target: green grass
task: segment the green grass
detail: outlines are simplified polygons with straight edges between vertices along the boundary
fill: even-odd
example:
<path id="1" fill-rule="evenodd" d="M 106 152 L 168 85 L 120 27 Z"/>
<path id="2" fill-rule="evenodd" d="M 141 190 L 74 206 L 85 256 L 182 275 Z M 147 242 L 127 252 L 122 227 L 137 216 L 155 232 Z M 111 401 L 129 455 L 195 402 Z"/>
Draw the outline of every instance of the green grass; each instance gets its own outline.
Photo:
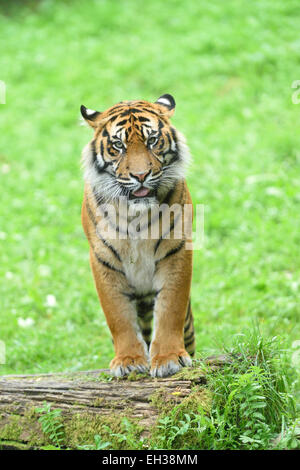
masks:
<path id="1" fill-rule="evenodd" d="M 298 129 L 300 105 L 292 104 L 292 82 L 299 78 L 300 53 L 299 26 L 300 6 L 298 0 L 220 1 L 202 2 L 173 0 L 142 2 L 136 0 L 102 1 L 46 1 L 8 2 L 0 7 L 0 77 L 7 85 L 7 103 L 0 106 L 1 139 L 0 144 L 1 220 L 0 231 L 0 296 L 1 302 L 0 339 L 6 343 L 7 357 L 5 365 L 0 365 L 0 374 L 74 370 L 107 367 L 113 355 L 113 348 L 104 317 L 100 310 L 88 262 L 88 244 L 81 229 L 80 213 L 83 185 L 79 162 L 82 147 L 92 137 L 89 130 L 78 126 L 79 104 L 102 110 L 123 99 L 156 99 L 163 93 L 172 93 L 178 102 L 173 124 L 186 135 L 194 159 L 187 179 L 195 204 L 205 204 L 205 247 L 195 253 L 192 298 L 197 338 L 198 355 L 204 356 L 220 350 L 223 343 L 230 347 L 238 333 L 251 331 L 253 322 L 258 323 L 265 338 L 281 335 L 284 348 L 291 350 L 293 342 L 300 339 L 300 249 L 299 219 L 300 203 L 300 136 Z M 52 307 L 46 305 L 47 295 L 54 295 L 57 303 Z M 26 328 L 19 325 L 27 317 L 34 321 Z"/>
<path id="2" fill-rule="evenodd" d="M 300 432 L 299 421 L 295 420 L 296 412 L 296 405 L 293 396 L 296 376 L 290 365 L 278 339 L 264 340 L 258 332 L 254 330 L 248 337 L 240 337 L 235 340 L 232 348 L 226 352 L 231 354 L 231 362 L 217 371 L 212 370 L 208 367 L 206 371 L 207 385 L 207 390 L 211 395 L 211 401 L 208 407 L 187 398 L 161 418 L 158 425 L 159 431 L 153 440 L 152 447 L 162 449 L 196 449 L 219 450 L 231 449 L 240 450 L 285 449 L 299 449 L 300 443 L 297 438 Z"/>

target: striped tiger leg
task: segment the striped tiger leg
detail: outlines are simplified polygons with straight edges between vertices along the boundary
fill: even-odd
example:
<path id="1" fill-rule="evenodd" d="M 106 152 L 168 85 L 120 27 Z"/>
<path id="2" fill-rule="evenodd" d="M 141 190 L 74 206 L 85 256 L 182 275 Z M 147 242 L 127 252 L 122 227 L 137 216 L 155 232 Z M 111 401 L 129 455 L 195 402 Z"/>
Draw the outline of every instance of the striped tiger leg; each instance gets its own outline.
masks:
<path id="1" fill-rule="evenodd" d="M 193 316 L 191 306 L 191 301 L 190 299 L 188 306 L 184 327 L 184 342 L 185 348 L 189 355 L 193 357 L 195 353 L 195 342 L 194 325 Z"/>
<path id="2" fill-rule="evenodd" d="M 90 249 L 90 258 L 91 266 L 99 299 L 109 327 L 112 335 L 115 352 L 115 356 L 110 365 L 110 369 L 112 374 L 118 377 L 129 374 L 133 370 L 144 373 L 148 368 L 148 355 L 147 346 L 138 331 L 136 319 L 136 310 L 134 304 L 124 294 L 128 286 L 126 278 L 118 271 L 114 268 L 101 264 L 96 252 Z"/>
<path id="3" fill-rule="evenodd" d="M 191 366 L 192 362 L 190 357 L 184 346 L 184 337 L 183 333 L 190 297 L 190 290 L 192 270 L 192 254 L 191 250 L 185 250 L 182 242 L 168 240 L 168 249 L 167 256 L 161 258 L 156 264 L 157 268 L 156 273 L 157 284 L 162 286 L 156 298 L 154 313 L 154 333 L 150 348 L 150 352 L 151 366 L 150 373 L 152 377 L 164 377 L 175 373 L 185 366 Z"/>
<path id="4" fill-rule="evenodd" d="M 151 342 L 152 330 L 152 324 L 153 314 L 154 302 L 151 298 L 151 300 L 141 300 L 137 302 L 137 314 L 138 324 L 140 328 L 143 338 L 149 348 Z"/>

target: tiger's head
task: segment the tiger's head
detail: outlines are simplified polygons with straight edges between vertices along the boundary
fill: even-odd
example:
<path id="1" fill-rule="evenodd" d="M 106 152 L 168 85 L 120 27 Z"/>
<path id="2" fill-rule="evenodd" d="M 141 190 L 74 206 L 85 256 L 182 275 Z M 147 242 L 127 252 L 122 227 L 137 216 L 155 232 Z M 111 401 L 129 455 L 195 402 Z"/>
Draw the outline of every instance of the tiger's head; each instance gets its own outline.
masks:
<path id="1" fill-rule="evenodd" d="M 113 202 L 122 196 L 127 198 L 129 204 L 142 204 L 146 206 L 152 203 L 159 203 L 178 180 L 183 179 L 185 175 L 185 168 L 189 158 L 189 152 L 183 136 L 171 125 L 170 118 L 173 114 L 175 109 L 175 100 L 170 94 L 164 94 L 154 103 L 140 100 L 132 101 L 123 101 L 102 112 L 91 110 L 82 105 L 81 110 L 82 117 L 94 130 L 94 136 L 91 142 L 83 149 L 83 164 L 85 171 L 85 179 L 92 187 L 94 191 L 100 199 L 106 202 Z"/>

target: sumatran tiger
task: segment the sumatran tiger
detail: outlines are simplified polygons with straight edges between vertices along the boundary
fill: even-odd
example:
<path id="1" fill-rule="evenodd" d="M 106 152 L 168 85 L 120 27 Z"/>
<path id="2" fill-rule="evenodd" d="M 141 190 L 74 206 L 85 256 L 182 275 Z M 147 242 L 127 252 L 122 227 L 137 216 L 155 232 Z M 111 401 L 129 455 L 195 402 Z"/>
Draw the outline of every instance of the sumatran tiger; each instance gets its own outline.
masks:
<path id="1" fill-rule="evenodd" d="M 191 236 L 186 236 L 185 231 L 176 237 L 172 235 L 178 227 L 182 227 L 182 219 L 174 213 L 169 214 L 168 224 L 164 226 L 164 208 L 191 206 L 191 198 L 185 179 L 185 169 L 189 159 L 189 152 L 183 136 L 169 123 L 175 109 L 175 99 L 166 93 L 154 103 L 141 100 L 120 102 L 102 113 L 81 106 L 82 117 L 94 131 L 93 139 L 85 146 L 82 156 L 85 184 L 82 212 L 82 224 L 90 246 L 90 261 L 96 288 L 113 340 L 115 356 L 110 365 L 111 373 L 118 377 L 134 371 L 144 373 L 150 370 L 151 377 L 163 377 L 174 374 L 183 366 L 190 366 L 195 349 L 194 329 L 190 298 L 192 271 L 192 259 Z M 147 223 L 143 226 L 140 218 L 140 227 L 135 231 L 149 233 L 156 223 L 159 232 L 154 236 L 138 237 L 129 230 L 120 208 L 120 200 L 129 214 L 127 222 L 135 220 L 137 210 Z M 159 207 L 155 217 L 151 212 L 152 207 Z M 154 315 L 153 336 L 151 324 Z M 113 229 L 116 235 L 107 229 Z"/>

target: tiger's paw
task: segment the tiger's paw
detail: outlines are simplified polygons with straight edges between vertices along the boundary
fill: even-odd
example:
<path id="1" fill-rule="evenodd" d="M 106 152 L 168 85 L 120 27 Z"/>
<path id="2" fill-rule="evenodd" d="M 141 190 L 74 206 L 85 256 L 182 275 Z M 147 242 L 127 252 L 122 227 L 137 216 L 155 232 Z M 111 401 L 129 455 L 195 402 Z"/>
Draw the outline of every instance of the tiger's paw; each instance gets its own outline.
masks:
<path id="1" fill-rule="evenodd" d="M 149 369 L 148 363 L 146 358 L 142 356 L 131 356 L 117 356 L 111 361 L 110 366 L 110 371 L 113 376 L 118 377 L 122 377 L 129 374 L 134 371 L 141 373 L 148 373 Z"/>
<path id="2" fill-rule="evenodd" d="M 190 357 L 186 351 L 180 351 L 180 354 L 172 353 L 165 355 L 160 355 L 158 354 L 153 357 L 151 361 L 151 366 L 150 373 L 152 377 L 160 377 L 160 378 L 169 376 L 174 374 L 180 370 L 183 367 L 192 365 L 192 361 Z"/>

